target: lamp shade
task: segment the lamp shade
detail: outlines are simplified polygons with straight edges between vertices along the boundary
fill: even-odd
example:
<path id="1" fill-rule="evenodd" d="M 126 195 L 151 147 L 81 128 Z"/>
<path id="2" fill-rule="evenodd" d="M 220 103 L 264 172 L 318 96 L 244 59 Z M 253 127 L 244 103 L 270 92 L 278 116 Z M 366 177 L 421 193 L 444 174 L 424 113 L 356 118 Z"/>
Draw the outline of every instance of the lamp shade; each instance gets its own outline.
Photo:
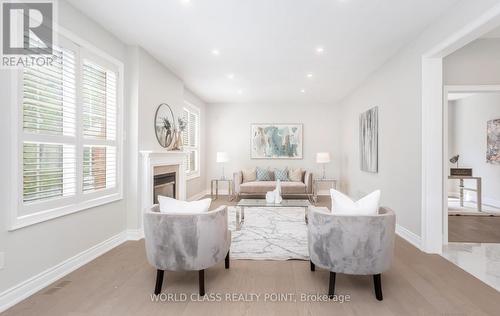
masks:
<path id="1" fill-rule="evenodd" d="M 327 152 L 320 152 L 316 154 L 316 162 L 319 163 L 329 163 L 330 161 L 330 154 Z"/>
<path id="2" fill-rule="evenodd" d="M 216 162 L 219 163 L 224 163 L 229 161 L 229 158 L 227 152 L 217 152 L 216 158 Z"/>

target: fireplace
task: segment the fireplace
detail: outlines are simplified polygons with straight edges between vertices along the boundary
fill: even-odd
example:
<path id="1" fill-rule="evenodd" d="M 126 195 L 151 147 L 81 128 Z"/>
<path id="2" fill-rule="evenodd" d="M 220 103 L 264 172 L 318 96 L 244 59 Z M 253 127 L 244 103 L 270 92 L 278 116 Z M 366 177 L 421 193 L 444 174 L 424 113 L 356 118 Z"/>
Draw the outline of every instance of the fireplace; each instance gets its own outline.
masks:
<path id="1" fill-rule="evenodd" d="M 158 195 L 165 196 L 173 198 L 176 198 L 176 172 L 171 172 L 167 173 L 158 174 L 154 175 L 153 188 L 153 203 L 158 205 Z"/>

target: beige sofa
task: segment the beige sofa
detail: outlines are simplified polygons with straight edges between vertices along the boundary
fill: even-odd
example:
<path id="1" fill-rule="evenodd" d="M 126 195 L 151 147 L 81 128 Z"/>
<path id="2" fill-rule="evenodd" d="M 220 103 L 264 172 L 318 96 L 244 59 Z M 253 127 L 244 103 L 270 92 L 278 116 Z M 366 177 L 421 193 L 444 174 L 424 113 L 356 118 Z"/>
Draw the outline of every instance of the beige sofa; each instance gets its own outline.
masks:
<path id="1" fill-rule="evenodd" d="M 276 187 L 276 181 L 256 181 L 244 182 L 242 172 L 238 171 L 233 174 L 234 194 L 238 197 L 244 195 L 264 195 L 268 192 L 274 190 Z M 305 171 L 301 182 L 287 181 L 281 181 L 281 191 L 284 196 L 296 195 L 309 196 L 312 194 L 312 173 Z"/>

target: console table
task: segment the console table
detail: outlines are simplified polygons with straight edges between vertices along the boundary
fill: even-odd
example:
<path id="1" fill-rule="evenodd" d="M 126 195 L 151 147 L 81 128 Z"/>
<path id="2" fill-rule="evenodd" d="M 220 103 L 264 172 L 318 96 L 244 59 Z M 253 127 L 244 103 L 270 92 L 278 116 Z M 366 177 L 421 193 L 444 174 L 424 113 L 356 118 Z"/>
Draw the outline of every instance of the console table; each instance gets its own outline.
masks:
<path id="1" fill-rule="evenodd" d="M 460 180 L 459 190 L 460 200 L 460 206 L 463 207 L 464 205 L 464 191 L 471 191 L 476 192 L 477 196 L 477 208 L 478 212 L 482 212 L 482 178 L 480 177 L 464 176 L 448 176 L 448 179 L 459 180 Z M 466 188 L 464 185 L 464 180 L 476 180 L 476 187 L 475 189 L 471 188 Z"/>

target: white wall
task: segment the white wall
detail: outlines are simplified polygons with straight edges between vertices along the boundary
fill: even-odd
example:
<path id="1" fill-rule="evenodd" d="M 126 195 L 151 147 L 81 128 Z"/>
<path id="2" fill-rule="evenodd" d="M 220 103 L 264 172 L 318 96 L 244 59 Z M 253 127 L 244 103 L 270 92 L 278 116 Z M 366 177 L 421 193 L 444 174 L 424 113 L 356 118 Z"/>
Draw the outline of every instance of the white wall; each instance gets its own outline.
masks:
<path id="1" fill-rule="evenodd" d="M 123 62 L 125 66 L 124 117 L 125 126 L 124 143 L 124 200 L 93 208 L 10 232 L 8 230 L 11 181 L 0 181 L 0 252 L 5 252 L 5 266 L 0 271 L 0 303 L 4 303 L 5 291 L 58 264 L 128 229 L 137 229 L 140 214 L 137 194 L 138 190 L 138 151 L 144 149 L 160 149 L 153 131 L 154 110 L 159 103 L 166 102 L 179 108 L 185 99 L 200 108 L 203 116 L 205 103 L 185 88 L 182 81 L 142 49 L 137 47 L 128 47 L 93 21 L 64 1 L 58 1 L 59 25 L 106 53 Z M 0 148 L 11 148 L 13 122 L 9 119 L 14 106 L 11 94 L 13 93 L 11 71 L 1 69 L 0 74 L 0 102 L 2 113 L 0 117 Z M 187 194 L 194 194 L 204 190 L 205 176 L 189 181 Z M 10 174 L 11 158 L 7 151 L 5 155 L 0 155 L 0 174 L 6 177 Z M 202 128 L 204 128 L 204 118 L 202 117 Z"/>
<path id="2" fill-rule="evenodd" d="M 500 84 L 500 38 L 489 38 L 487 39 L 478 39 L 444 58 L 443 63 L 444 72 L 443 73 L 445 85 L 496 85 Z"/>
<path id="3" fill-rule="evenodd" d="M 140 183 L 141 161 L 138 151 L 145 150 L 165 150 L 157 141 L 154 129 L 154 118 L 156 110 L 159 104 L 166 103 L 170 105 L 176 117 L 180 116 L 185 100 L 200 109 L 201 119 L 200 125 L 202 132 L 205 127 L 205 103 L 185 87 L 183 81 L 141 47 L 129 46 L 127 50 L 127 64 L 130 75 L 127 79 L 129 90 L 128 112 L 129 116 L 127 132 L 127 137 L 132 147 L 128 149 L 130 162 L 128 166 L 129 177 L 127 195 L 129 202 L 127 206 L 127 229 L 139 229 L 142 212 L 140 208 L 140 191 L 136 185 Z M 187 181 L 187 194 L 188 198 L 206 190 L 206 172 L 202 163 L 199 177 Z M 203 160 L 205 148 L 203 144 L 200 151 Z M 201 140 L 204 144 L 205 133 L 201 133 Z"/>
<path id="4" fill-rule="evenodd" d="M 487 149 L 486 135 L 487 121 L 494 119 L 500 119 L 500 94 L 486 93 L 470 96 L 450 103 L 450 119 L 453 123 L 450 128 L 449 137 L 451 143 L 449 157 L 456 154 L 460 154 L 459 167 L 468 167 L 473 168 L 473 175 L 482 177 L 482 181 L 483 203 L 498 205 L 500 208 L 500 165 L 494 165 L 486 162 L 486 147 Z M 468 187 L 475 187 L 475 182 L 473 181 Z M 475 193 L 471 192 L 470 196 L 475 198 Z"/>
<path id="5" fill-rule="evenodd" d="M 464 26 L 464 21 L 473 21 L 499 2 L 491 0 L 481 0 L 479 1 L 461 1 L 425 31 L 414 41 L 389 60 L 385 64 L 339 104 L 342 110 L 341 130 L 342 134 L 342 183 L 344 190 L 352 195 L 357 196 L 378 188 L 382 189 L 382 204 L 393 208 L 397 215 L 398 224 L 405 228 L 417 238 L 421 235 L 421 201 L 422 197 L 421 182 L 422 173 L 421 166 L 422 158 L 421 142 L 422 70 L 422 55 L 432 49 L 439 43 L 448 38 Z M 379 147 L 379 174 L 362 173 L 359 168 L 358 129 L 358 114 L 373 106 L 379 106 Z"/>
<path id="6" fill-rule="evenodd" d="M 0 181 L 0 252 L 5 252 L 5 267 L 0 272 L 0 293 L 29 278 L 105 240 L 123 231 L 126 227 L 125 204 L 123 200 L 87 210 L 10 232 L 8 230 L 8 220 L 11 183 L 7 177 L 10 173 L 11 158 L 7 149 L 0 156 L 0 174 L 4 177 L 4 181 Z M 72 7 L 61 1 L 59 5 L 59 21 L 60 25 L 96 46 L 105 52 L 120 60 L 124 60 L 125 48 L 122 43 Z M 12 124 L 18 124 L 9 120 L 11 111 L 16 107 L 11 101 L 12 83 L 10 75 L 11 71 L 0 70 L 0 100 L 2 116 L 0 114 L 0 148 L 11 148 Z"/>
<path id="7" fill-rule="evenodd" d="M 340 151 L 339 142 L 339 114 L 335 106 L 326 104 L 286 104 L 208 104 L 207 109 L 207 130 L 208 138 L 206 155 L 207 167 L 207 179 L 218 178 L 221 174 L 221 166 L 216 163 L 216 152 L 221 151 L 228 152 L 230 160 L 226 165 L 225 169 L 226 177 L 230 175 L 235 171 L 256 166 L 267 167 L 301 167 L 319 173 L 322 168 L 315 163 L 315 152 L 330 152 L 333 162 L 327 166 L 327 175 L 335 177 L 339 176 L 339 155 Z M 250 155 L 250 123 L 303 123 L 303 160 L 251 160 Z"/>

